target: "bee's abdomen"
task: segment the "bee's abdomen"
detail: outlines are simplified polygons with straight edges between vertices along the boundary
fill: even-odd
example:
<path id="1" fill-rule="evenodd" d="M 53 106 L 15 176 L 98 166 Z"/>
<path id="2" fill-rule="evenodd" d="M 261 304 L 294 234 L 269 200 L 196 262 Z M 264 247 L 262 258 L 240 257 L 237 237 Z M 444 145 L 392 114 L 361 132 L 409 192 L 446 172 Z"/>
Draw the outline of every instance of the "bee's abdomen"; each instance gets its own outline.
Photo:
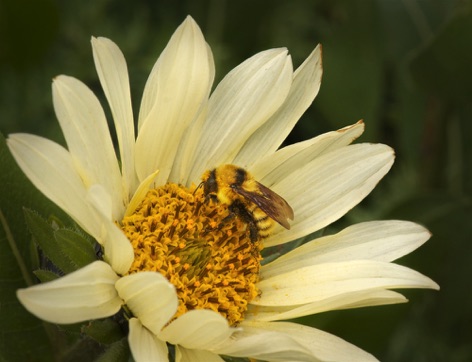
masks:
<path id="1" fill-rule="evenodd" d="M 261 238 L 265 238 L 269 237 L 273 228 L 275 224 L 274 220 L 270 218 L 267 214 L 258 207 L 254 205 L 250 210 L 249 210 L 253 217 L 253 219 L 258 231 L 258 236 Z"/>

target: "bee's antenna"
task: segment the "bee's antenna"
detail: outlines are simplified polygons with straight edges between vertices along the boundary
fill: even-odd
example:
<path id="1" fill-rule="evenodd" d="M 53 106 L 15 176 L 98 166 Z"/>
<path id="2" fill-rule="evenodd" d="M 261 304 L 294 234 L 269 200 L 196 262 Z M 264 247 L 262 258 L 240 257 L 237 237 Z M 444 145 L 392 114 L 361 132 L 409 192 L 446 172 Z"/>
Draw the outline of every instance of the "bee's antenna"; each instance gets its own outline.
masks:
<path id="1" fill-rule="evenodd" d="M 198 190 L 200 188 L 203 186 L 204 182 L 202 181 L 196 188 L 193 193 L 194 196 L 195 194 Z"/>

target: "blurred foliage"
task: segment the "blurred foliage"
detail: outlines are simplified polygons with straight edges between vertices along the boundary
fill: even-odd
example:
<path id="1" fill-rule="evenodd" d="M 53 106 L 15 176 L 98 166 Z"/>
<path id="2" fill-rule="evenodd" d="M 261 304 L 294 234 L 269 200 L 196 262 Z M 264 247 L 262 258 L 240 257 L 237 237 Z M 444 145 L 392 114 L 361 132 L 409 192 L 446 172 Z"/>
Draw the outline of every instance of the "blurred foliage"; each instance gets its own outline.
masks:
<path id="1" fill-rule="evenodd" d="M 216 84 L 229 70 L 254 53 L 268 48 L 286 46 L 297 67 L 318 43 L 323 43 L 324 78 L 319 96 L 289 137 L 288 144 L 365 119 L 366 131 L 360 142 L 382 142 L 394 147 L 397 155 L 396 165 L 381 184 L 362 204 L 333 226 L 333 230 L 358 221 L 394 218 L 413 220 L 422 223 L 432 231 L 433 237 L 425 246 L 399 262 L 427 274 L 441 285 L 441 291 L 407 291 L 411 302 L 403 305 L 325 313 L 302 321 L 336 334 L 372 353 L 383 361 L 472 361 L 472 295 L 460 278 L 472 276 L 472 210 L 471 206 L 472 178 L 472 8 L 469 0 L 357 0 L 233 1 L 105 0 L 59 1 L 47 0 L 0 0 L 0 131 L 5 135 L 15 132 L 35 133 L 63 143 L 62 136 L 53 111 L 50 86 L 51 78 L 60 73 L 77 77 L 91 87 L 106 105 L 93 64 L 90 36 L 105 36 L 114 40 L 125 54 L 129 67 L 134 110 L 136 115 L 146 78 L 154 62 L 178 24 L 189 14 L 199 23 L 214 53 L 217 72 Z M 29 182 L 18 175 L 19 184 L 2 184 L 1 208 L 7 221 L 22 213 L 22 207 L 27 206 L 48 217 L 52 205 L 45 206 L 41 196 L 10 194 Z M 19 321 L 18 330 L 36 327 L 30 316 L 17 310 Z M 16 273 L 2 270 L 0 282 L 5 283 Z M 8 312 L 2 299 L 0 323 Z M 19 237 L 28 237 L 24 223 Z M 1 162 L 12 162 L 7 154 Z M 0 240 L 7 240 L 3 231 Z M 15 299 L 12 293 L 6 300 Z"/>

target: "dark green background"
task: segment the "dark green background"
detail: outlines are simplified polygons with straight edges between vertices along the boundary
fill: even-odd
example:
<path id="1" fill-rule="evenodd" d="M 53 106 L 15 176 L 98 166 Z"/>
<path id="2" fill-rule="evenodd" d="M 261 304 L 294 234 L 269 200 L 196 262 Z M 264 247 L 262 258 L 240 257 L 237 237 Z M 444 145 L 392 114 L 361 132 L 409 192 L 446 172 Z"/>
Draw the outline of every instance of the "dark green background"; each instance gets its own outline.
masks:
<path id="1" fill-rule="evenodd" d="M 83 0 L 79 1 L 27 0 L 0 0 L 0 132 L 6 135 L 15 132 L 34 133 L 62 142 L 62 135 L 53 111 L 50 84 L 56 74 L 67 74 L 79 78 L 91 87 L 106 105 L 93 64 L 90 42 L 91 35 L 109 37 L 120 46 L 128 62 L 135 114 L 138 109 L 143 87 L 151 67 L 172 33 L 189 13 L 198 22 L 214 52 L 218 81 L 232 68 L 256 52 L 273 47 L 287 46 L 297 67 L 319 42 L 323 44 L 324 74 L 320 94 L 288 139 L 288 144 L 363 120 L 366 124 L 366 132 L 360 141 L 387 143 L 396 150 L 396 162 L 392 170 L 371 195 L 358 207 L 337 223 L 334 228 L 365 220 L 398 218 L 416 221 L 428 227 L 434 235 L 427 244 L 399 262 L 425 273 L 441 285 L 441 292 L 425 290 L 404 292 L 410 300 L 409 304 L 333 312 L 308 318 L 304 322 L 334 333 L 370 352 L 383 361 L 472 361 L 472 266 L 472 214 L 471 209 L 472 173 L 472 14 L 470 0 L 375 0 L 221 1 Z M 12 220 L 21 215 L 21 205 L 35 208 L 45 215 L 52 209 L 32 189 L 25 194 L 22 189 L 26 184 L 5 153 L 2 162 L 1 187 L 0 206 L 18 239 L 29 237 Z M 0 299 L 0 361 L 14 358 L 5 351 L 12 336 L 23 337 L 22 323 L 29 323 L 21 308 L 16 306 L 11 291 L 23 282 L 14 270 L 6 272 L 0 263 L 0 286 L 6 290 Z M 4 248 L 5 234 L 3 230 L 0 239 Z"/>

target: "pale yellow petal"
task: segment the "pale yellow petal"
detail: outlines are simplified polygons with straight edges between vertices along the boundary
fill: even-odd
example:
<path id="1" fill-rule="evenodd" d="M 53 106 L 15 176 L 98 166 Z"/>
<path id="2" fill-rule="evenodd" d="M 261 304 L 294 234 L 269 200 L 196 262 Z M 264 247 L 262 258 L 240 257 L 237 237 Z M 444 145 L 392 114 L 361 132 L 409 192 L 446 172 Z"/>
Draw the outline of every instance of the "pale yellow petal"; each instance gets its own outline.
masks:
<path id="1" fill-rule="evenodd" d="M 134 158 L 135 152 L 135 142 L 134 125 L 129 84 L 129 80 L 126 62 L 122 53 L 116 44 L 109 39 L 100 37 L 96 38 L 92 37 L 92 46 L 94 59 L 97 72 L 103 89 L 108 101 L 112 113 L 118 140 L 120 155 L 122 174 L 123 197 L 126 204 L 137 186 L 137 178 L 135 172 Z"/>
<path id="2" fill-rule="evenodd" d="M 317 46 L 316 48 L 299 68 L 295 71 L 292 85 L 286 99 L 280 108 L 260 127 L 248 138 L 243 147 L 232 162 L 233 163 L 249 168 L 258 160 L 273 153 L 277 150 L 306 110 L 311 104 L 318 93 L 320 86 L 322 73 L 321 50 L 321 46 Z"/>
<path id="3" fill-rule="evenodd" d="M 368 259 L 389 262 L 408 254 L 426 242 L 430 236 L 430 232 L 423 227 L 412 222 L 395 220 L 387 221 L 373 221 L 356 224 L 349 227 L 334 235 L 324 236 L 306 243 L 262 267 L 261 275 L 265 278 L 306 266 L 329 262 L 337 262 L 361 259 Z"/>
<path id="4" fill-rule="evenodd" d="M 41 319 L 54 323 L 67 324 L 111 316 L 118 312 L 121 307 L 122 301 L 115 289 L 114 284 L 119 278 L 107 263 L 100 261 L 96 261 L 81 269 L 53 281 L 41 284 L 25 289 L 18 289 L 17 294 L 18 298 L 26 309 Z"/>
<path id="5" fill-rule="evenodd" d="M 134 258 L 134 253 L 130 242 L 123 232 L 116 224 L 112 218 L 111 202 L 111 198 L 108 192 L 100 185 L 93 185 L 88 191 L 86 198 L 90 206 L 91 214 L 100 226 L 99 232 L 91 235 L 104 247 L 104 258 L 113 268 L 120 275 L 126 274 L 129 270 Z"/>
<path id="6" fill-rule="evenodd" d="M 205 350 L 193 349 L 187 349 L 177 345 L 176 347 L 176 362 L 224 362 L 224 360 L 216 354 Z"/>
<path id="7" fill-rule="evenodd" d="M 395 264 L 370 260 L 357 260 L 353 261 L 325 263 L 301 268 L 260 281 L 258 285 L 262 296 L 250 303 L 254 305 L 279 306 L 294 306 L 318 301 L 347 293 L 378 288 L 379 289 L 426 288 L 439 289 L 438 285 L 429 278 L 411 269 Z"/>
<path id="8" fill-rule="evenodd" d="M 295 216 L 289 231 L 279 226 L 274 230 L 274 234 L 265 242 L 265 246 L 272 246 L 305 236 L 322 228 L 337 220 L 367 196 L 392 166 L 394 158 L 393 150 L 387 146 L 380 144 L 356 144 L 340 148 L 327 153 L 300 167 L 271 187 L 276 192 L 284 197 L 294 210 Z"/>
<path id="9" fill-rule="evenodd" d="M 202 129 L 201 138 L 195 151 L 193 167 L 189 177 L 190 181 L 196 182 L 205 170 L 223 163 L 230 163 L 244 143 L 258 127 L 267 121 L 282 104 L 286 98 L 291 86 L 293 73 L 291 60 L 286 49 L 272 49 L 257 54 L 244 62 L 230 72 L 219 84 L 211 96 L 208 106 L 208 114 Z"/>
<path id="10" fill-rule="evenodd" d="M 267 351 L 263 349 L 254 357 L 265 360 L 290 362 L 291 361 L 340 361 L 365 362 L 378 361 L 374 356 L 347 342 L 338 337 L 317 329 L 295 323 L 283 322 L 263 323 L 265 322 L 243 322 L 242 327 L 248 335 L 256 336 L 271 333 L 289 338 L 305 348 L 307 354 L 305 358 L 299 358 L 295 355 L 290 355 L 290 351 L 283 356 L 275 356 L 271 358 L 266 357 L 270 349 L 274 350 L 278 347 L 272 346 L 278 341 L 268 341 Z"/>
<path id="11" fill-rule="evenodd" d="M 11 134 L 7 140 L 7 144 L 16 162 L 28 178 L 33 184 L 37 188 L 48 198 L 74 219 L 84 230 L 93 235 L 99 232 L 100 226 L 96 219 L 91 215 L 90 208 L 86 201 L 86 189 L 75 167 L 75 165 L 69 152 L 61 146 L 47 139 L 38 136 L 27 134 Z"/>
<path id="12" fill-rule="evenodd" d="M 195 151 L 202 133 L 203 124 L 207 116 L 208 108 L 207 110 L 208 101 L 203 107 L 199 115 L 189 126 L 181 138 L 178 152 L 171 173 L 169 177 L 169 181 L 188 186 L 189 187 L 192 183 L 196 183 L 198 181 L 189 179 L 195 155 Z"/>
<path id="13" fill-rule="evenodd" d="M 104 112 L 97 98 L 87 86 L 75 78 L 64 76 L 59 76 L 54 79 L 52 90 L 55 111 L 65 137 L 74 164 L 84 183 L 87 188 L 94 184 L 101 184 L 115 196 L 113 203 L 113 215 L 117 217 L 123 214 L 124 209 L 123 204 L 121 182 L 121 175 Z"/>
<path id="14" fill-rule="evenodd" d="M 297 306 L 249 306 L 245 316 L 245 320 L 250 321 L 268 321 L 287 320 L 315 314 L 335 310 L 356 308 L 360 308 L 370 306 L 377 306 L 391 304 L 406 303 L 407 299 L 399 293 L 389 290 L 378 289 L 374 289 L 343 293 L 335 296 L 311 303 L 304 304 Z"/>
<path id="15" fill-rule="evenodd" d="M 187 17 L 180 27 L 176 30 L 154 67 L 145 88 L 139 118 L 139 132 L 136 144 L 136 167 L 140 182 L 155 170 L 160 169 L 156 182 L 161 185 L 168 180 L 182 136 L 193 120 L 197 118 L 208 98 L 213 80 L 214 70 L 212 57 L 208 53 L 208 48 L 200 29 L 191 17 Z"/>
<path id="16" fill-rule="evenodd" d="M 212 351 L 219 354 L 245 358 L 249 357 L 257 360 L 272 361 L 308 361 L 312 362 L 317 360 L 310 350 L 310 349 L 304 346 L 293 338 L 287 333 L 276 331 L 264 330 L 252 327 L 249 323 L 243 322 L 243 327 L 224 343 L 214 347 Z"/>
<path id="17" fill-rule="evenodd" d="M 228 339 L 236 330 L 229 326 L 227 320 L 218 313 L 208 310 L 191 310 L 175 320 L 163 329 L 158 335 L 159 338 L 175 345 L 179 345 L 189 349 L 210 349 Z"/>
<path id="18" fill-rule="evenodd" d="M 151 332 L 143 326 L 137 318 L 131 318 L 129 321 L 129 332 L 128 339 L 131 351 L 134 361 L 139 362 L 161 361 L 165 362 L 169 361 L 168 356 L 168 351 L 166 343 L 160 340 Z"/>
<path id="19" fill-rule="evenodd" d="M 269 187 L 314 159 L 332 151 L 346 146 L 350 144 L 364 132 L 364 123 L 360 121 L 355 124 L 335 131 L 325 133 L 311 139 L 290 145 L 279 150 L 273 154 L 267 156 L 260 160 L 256 160 L 255 164 L 250 169 L 251 173 L 262 183 Z"/>
<path id="20" fill-rule="evenodd" d="M 149 191 L 152 186 L 159 171 L 158 170 L 152 173 L 140 183 L 135 192 L 127 208 L 123 217 L 131 215 L 141 203 L 146 195 Z"/>
<path id="21" fill-rule="evenodd" d="M 120 296 L 124 301 L 128 308 L 132 311 L 133 315 L 139 319 L 142 324 L 154 334 L 157 335 L 161 330 L 170 320 L 177 310 L 178 302 L 174 286 L 163 276 L 157 272 L 146 271 L 128 275 L 123 277 L 116 282 L 116 288 Z"/>

